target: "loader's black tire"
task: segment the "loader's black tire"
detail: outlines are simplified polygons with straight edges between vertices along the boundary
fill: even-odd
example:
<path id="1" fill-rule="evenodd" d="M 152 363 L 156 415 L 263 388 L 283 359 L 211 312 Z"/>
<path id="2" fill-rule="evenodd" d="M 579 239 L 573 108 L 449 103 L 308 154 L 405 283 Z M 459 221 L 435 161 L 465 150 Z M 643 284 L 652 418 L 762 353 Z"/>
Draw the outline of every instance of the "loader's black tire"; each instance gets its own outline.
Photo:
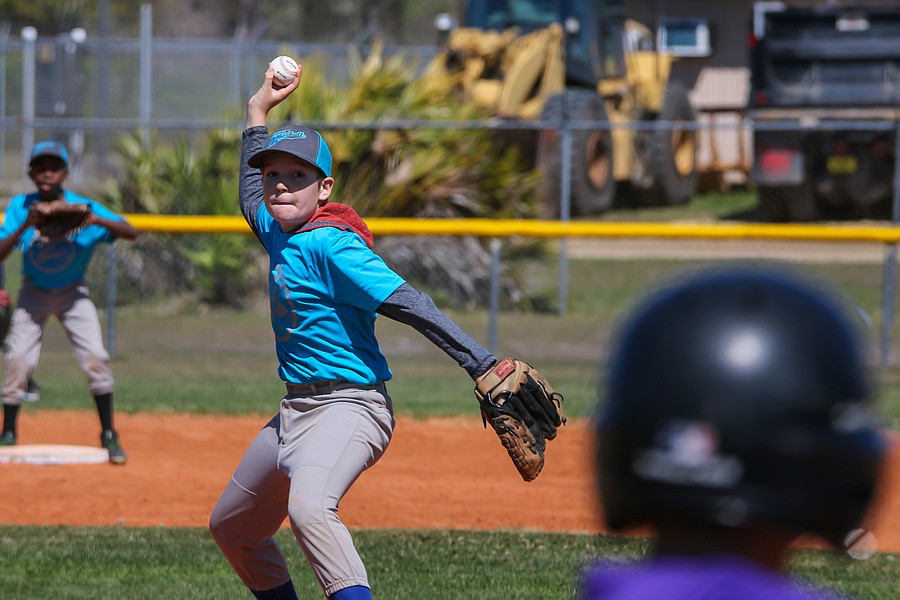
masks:
<path id="1" fill-rule="evenodd" d="M 805 183 L 797 186 L 761 186 L 757 187 L 758 209 L 759 220 L 766 222 L 812 222 L 820 219 L 820 212 L 811 184 Z"/>
<path id="2" fill-rule="evenodd" d="M 679 82 L 670 82 L 667 87 L 662 108 L 657 118 L 661 127 L 650 132 L 647 149 L 649 153 L 648 161 L 653 173 L 653 194 L 657 204 L 668 205 L 677 205 L 687 203 L 696 192 L 698 179 L 697 161 L 698 135 L 695 125 L 696 121 L 696 114 L 690 102 L 686 87 Z"/>
<path id="3" fill-rule="evenodd" d="M 611 208 L 614 200 L 616 184 L 613 171 L 613 153 L 612 131 L 609 127 L 598 130 L 571 129 L 572 159 L 569 175 L 571 183 L 571 216 L 579 216 L 599 214 Z M 562 199 L 562 132 L 554 128 L 541 132 L 538 148 L 538 165 L 541 170 L 541 199 L 544 216 L 548 218 L 559 218 Z M 595 91 L 587 89 L 570 89 L 547 100 L 541 114 L 541 119 L 554 122 L 571 121 L 600 121 L 609 122 L 603 99 Z"/>

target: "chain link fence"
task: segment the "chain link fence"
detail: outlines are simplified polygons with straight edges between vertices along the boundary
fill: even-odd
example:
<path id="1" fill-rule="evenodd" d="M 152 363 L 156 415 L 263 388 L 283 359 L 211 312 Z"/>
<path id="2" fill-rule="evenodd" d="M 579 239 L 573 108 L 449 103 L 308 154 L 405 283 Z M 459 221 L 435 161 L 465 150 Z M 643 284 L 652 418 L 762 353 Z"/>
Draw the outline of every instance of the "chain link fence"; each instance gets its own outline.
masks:
<path id="1" fill-rule="evenodd" d="M 202 40 L 159 39 L 150 36 L 150 22 L 143 23 L 139 39 L 89 39 L 77 31 L 51 38 L 39 37 L 34 31 L 0 32 L 0 181 L 6 195 L 30 188 L 24 174 L 28 151 L 35 140 L 52 138 L 67 142 L 73 157 L 70 187 L 87 193 L 116 170 L 115 140 L 121 133 L 137 131 L 148 140 L 198 139 L 209 130 L 222 127 L 242 129 L 245 99 L 256 90 L 267 61 L 277 54 L 322 57 L 336 83 L 349 79 L 354 53 L 366 53 L 366 47 L 322 44 L 281 44 L 260 39 Z M 817 123 L 788 121 L 752 125 L 766 132 L 765 145 L 781 149 L 803 132 L 842 128 L 852 133 L 841 146 L 833 137 L 811 137 L 806 141 L 809 158 L 803 168 L 804 179 L 794 186 L 768 186 L 761 194 L 759 208 L 747 219 L 784 220 L 791 216 L 789 207 L 813 202 L 817 218 L 840 216 L 891 220 L 896 202 L 896 120 Z M 214 243 L 226 247 L 242 235 L 151 234 L 109 256 L 101 252 L 90 272 L 95 294 L 107 289 L 108 305 L 147 303 L 159 298 L 177 297 L 191 290 L 200 273 L 189 258 Z M 753 147 L 749 123 L 742 118 L 722 121 L 707 117 L 695 125 L 702 165 L 716 169 L 749 170 Z M 444 123 L 439 127 L 539 130 L 560 127 L 561 131 L 598 130 L 614 138 L 617 130 L 629 127 L 665 134 L 686 125 L 660 122 L 642 125 L 541 122 L 520 123 L 482 122 Z M 549 288 L 512 291 L 510 295 L 531 296 L 534 303 L 559 308 L 551 298 L 559 293 L 559 305 L 577 304 L 585 292 L 568 281 L 565 240 L 553 250 L 562 256 Z M 415 64 L 425 65 L 436 53 L 436 47 L 385 47 L 385 56 L 402 54 Z M 322 129 L 365 127 L 411 129 L 439 125 L 410 121 L 363 125 L 356 123 L 313 123 Z M 639 208 L 646 206 L 646 195 L 630 183 L 619 186 L 619 204 Z M 222 281 L 233 288 L 222 293 L 239 295 L 256 288 L 264 266 L 249 270 L 247 282 Z M 570 218 L 570 183 L 565 176 L 560 181 L 558 216 Z M 874 292 L 894 285 L 888 267 L 894 264 L 894 255 L 886 253 Z M 582 156 L 579 149 L 564 144 L 562 173 L 569 174 Z M 723 145 L 740 160 L 725 166 L 716 162 Z M 713 177 L 718 188 L 736 181 L 738 186 L 749 187 L 751 180 Z M 479 264 L 485 282 L 491 280 L 494 264 Z M 671 241 L 657 240 L 659 255 L 664 259 Z M 246 296 L 253 306 L 264 301 L 255 296 Z M 477 306 L 487 308 L 488 299 L 483 295 Z M 430 292 L 441 295 L 439 288 L 430 281 Z M 147 261 L 148 255 L 160 258 L 158 264 Z M 828 173 L 830 178 L 817 178 L 813 173 Z M 714 153 L 709 146 L 712 139 L 718 140 Z M 632 267 L 622 262 L 623 272 Z"/>
<path id="2" fill-rule="evenodd" d="M 152 24 L 147 16 L 138 39 L 114 38 L 90 39 L 79 29 L 62 36 L 40 37 L 35 30 L 26 28 L 16 36 L 10 30 L 0 31 L 0 149 L 4 150 L 0 167 L 0 181 L 9 187 L 24 183 L 26 156 L 35 139 L 57 139 L 68 144 L 72 157 L 71 184 L 91 186 L 115 167 L 115 138 L 123 132 L 141 131 L 149 141 L 151 133 L 161 140 L 196 136 L 215 127 L 242 127 L 246 99 L 255 92 L 269 60 L 282 53 L 305 58 L 319 56 L 329 69 L 329 80 L 338 84 L 349 79 L 354 55 L 366 56 L 369 47 L 343 44 L 284 44 L 245 36 L 227 40 L 157 39 L 150 34 Z M 434 46 L 386 46 L 383 51 L 386 58 L 402 52 L 414 65 L 424 65 L 437 52 Z"/>
<path id="3" fill-rule="evenodd" d="M 152 37 L 152 13 L 143 9 L 139 38 L 91 39 L 79 28 L 64 35 L 42 38 L 32 29 L 0 32 L 0 184 L 10 193 L 28 185 L 24 170 L 27 154 L 36 139 L 57 139 L 68 144 L 73 158 L 70 184 L 88 193 L 117 171 L 115 140 L 125 132 L 137 132 L 147 141 L 199 140 L 209 130 L 225 127 L 241 130 L 246 99 L 256 90 L 267 61 L 281 52 L 301 57 L 320 57 L 328 69 L 329 80 L 337 84 L 349 81 L 355 57 L 367 55 L 369 47 L 341 44 L 282 44 L 243 34 L 227 40 L 170 39 Z M 697 96 L 696 89 L 692 101 L 699 106 L 697 123 L 636 121 L 632 123 L 604 122 L 596 133 L 604 133 L 616 152 L 610 164 L 588 164 L 589 177 L 598 178 L 604 168 L 615 174 L 617 207 L 637 208 L 658 203 L 667 194 L 653 183 L 659 165 L 646 149 L 692 129 L 695 136 L 699 191 L 745 188 L 760 180 L 760 161 L 753 161 L 755 143 L 776 149 L 801 143 L 808 162 L 802 166 L 803 181 L 789 186 L 762 186 L 759 217 L 768 220 L 850 218 L 891 219 L 896 141 L 896 115 L 889 111 L 880 119 L 797 117 L 750 124 L 742 110 L 721 111 Z M 500 134 L 534 136 L 537 130 L 561 127 L 559 122 L 492 121 L 439 124 L 446 128 L 489 128 Z M 400 55 L 421 69 L 437 54 L 436 46 L 394 46 L 384 48 L 384 57 Z M 409 121 L 367 125 L 373 127 L 412 129 L 439 125 Z M 560 168 L 561 173 L 577 173 L 584 149 L 574 145 L 570 161 L 574 168 Z M 580 140 L 590 124 L 570 122 L 568 132 Z M 359 128 L 361 123 L 316 123 L 321 129 Z M 560 196 L 565 198 L 570 179 L 560 181 Z M 776 163 L 786 157 L 777 153 L 770 155 Z"/>
<path id="4" fill-rule="evenodd" d="M 704 265 L 741 263 L 767 265 L 823 280 L 837 288 L 856 309 L 870 336 L 872 366 L 895 369 L 900 360 L 895 312 L 895 286 L 885 284 L 897 276 L 887 271 L 897 260 L 891 245 L 874 242 L 823 242 L 787 240 L 629 238 L 625 237 L 569 238 L 565 266 L 560 261 L 564 239 L 548 239 L 542 252 L 528 256 L 515 255 L 515 239 L 484 239 L 491 252 L 487 262 L 471 266 L 479 272 L 480 300 L 463 305 L 449 300 L 444 283 L 422 277 L 408 277 L 414 285 L 433 296 L 440 306 L 477 327 L 470 333 L 495 352 L 538 354 L 547 361 L 573 361 L 588 370 L 604 357 L 603 343 L 620 314 L 647 290 L 676 275 Z M 119 243 L 109 251 L 99 251 L 88 272 L 88 283 L 104 318 L 104 332 L 110 351 L 116 356 L 120 347 L 131 353 L 139 352 L 141 340 L 135 321 L 153 322 L 161 316 L 192 314 L 216 328 L 219 341 L 229 339 L 228 309 L 205 303 L 195 293 L 191 280 L 199 275 L 196 265 L 183 259 L 184 249 L 210 243 L 226 244 L 238 238 L 257 244 L 249 234 L 197 234 L 143 233 L 134 244 Z M 221 279 L 221 285 L 233 285 L 243 301 L 242 311 L 263 316 L 268 310 L 266 275 L 267 257 L 260 247 L 249 255 L 253 264 L 244 283 Z M 411 254 L 426 246 L 446 244 L 449 237 L 377 235 L 375 251 L 382 255 L 389 246 L 400 246 Z M 541 324 L 537 347 L 517 348 L 530 321 Z M 164 269 L 146 262 L 147 252 L 181 261 L 182 268 Z M 532 304 L 527 310 L 508 302 L 510 290 Z M 400 273 L 409 272 L 402 263 L 387 255 L 388 264 Z M 566 269 L 565 294 L 560 295 L 560 274 Z M 116 323 L 125 320 L 125 331 Z"/>

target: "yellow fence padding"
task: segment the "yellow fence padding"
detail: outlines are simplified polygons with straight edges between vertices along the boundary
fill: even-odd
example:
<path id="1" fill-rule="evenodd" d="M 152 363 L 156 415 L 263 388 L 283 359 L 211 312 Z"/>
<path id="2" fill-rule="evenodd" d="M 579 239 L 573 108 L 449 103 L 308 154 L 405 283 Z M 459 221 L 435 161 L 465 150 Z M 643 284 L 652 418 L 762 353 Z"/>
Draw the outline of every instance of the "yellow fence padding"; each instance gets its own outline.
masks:
<path id="1" fill-rule="evenodd" d="M 594 237 L 744 239 L 773 239 L 815 241 L 862 241 L 886 243 L 900 243 L 900 227 L 888 225 L 764 224 L 721 223 L 680 223 L 553 221 L 514 219 L 439 219 L 369 218 L 365 221 L 375 235 L 467 235 L 498 238 L 515 236 L 549 238 Z M 249 233 L 250 229 L 241 216 L 186 216 L 129 214 L 124 216 L 140 231 L 172 233 Z"/>

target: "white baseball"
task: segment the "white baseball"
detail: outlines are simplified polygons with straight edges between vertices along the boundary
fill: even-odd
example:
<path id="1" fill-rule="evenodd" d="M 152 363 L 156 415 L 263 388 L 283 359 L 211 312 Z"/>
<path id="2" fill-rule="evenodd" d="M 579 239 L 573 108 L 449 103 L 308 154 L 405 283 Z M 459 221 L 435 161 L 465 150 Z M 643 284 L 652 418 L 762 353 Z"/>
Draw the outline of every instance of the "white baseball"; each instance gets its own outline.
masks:
<path id="1" fill-rule="evenodd" d="M 271 61 L 270 65 L 274 70 L 274 77 L 277 83 L 286 86 L 292 82 L 298 70 L 298 64 L 294 59 L 288 56 L 283 55 L 277 57 Z"/>

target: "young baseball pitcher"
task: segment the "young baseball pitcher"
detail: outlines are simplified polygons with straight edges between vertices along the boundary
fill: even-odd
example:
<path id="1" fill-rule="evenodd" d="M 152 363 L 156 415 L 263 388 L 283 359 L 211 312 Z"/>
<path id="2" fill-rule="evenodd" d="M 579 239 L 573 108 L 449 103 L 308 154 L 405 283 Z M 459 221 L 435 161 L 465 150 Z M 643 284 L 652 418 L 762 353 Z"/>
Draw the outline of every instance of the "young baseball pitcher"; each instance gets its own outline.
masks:
<path id="1" fill-rule="evenodd" d="M 484 397 L 500 400 L 498 389 L 529 388 L 528 398 L 547 401 L 533 385 L 539 374 L 513 358 L 500 361 L 444 315 L 426 294 L 416 290 L 390 269 L 372 249 L 372 234 L 350 206 L 328 201 L 332 191 L 332 159 L 327 143 L 315 129 L 290 125 L 267 136 L 267 113 L 300 85 L 300 70 L 289 85 L 275 88 L 271 66 L 260 89 L 249 100 L 240 171 L 240 209 L 270 258 L 269 293 L 279 375 L 287 387 L 277 415 L 268 422 L 249 447 L 211 514 L 210 527 L 212 535 L 242 581 L 257 598 L 296 599 L 289 569 L 273 537 L 286 517 L 325 595 L 333 600 L 371 599 L 366 571 L 349 533 L 338 515 L 338 504 L 353 482 L 386 451 L 394 426 L 392 401 L 384 384 L 392 375 L 375 337 L 374 325 L 377 313 L 411 325 L 448 354 L 481 386 Z M 508 379 L 518 374 L 527 385 L 517 386 Z M 536 443 L 543 452 L 543 437 Z"/>
<path id="2" fill-rule="evenodd" d="M 46 140 L 35 145 L 31 153 L 28 173 L 36 188 L 35 192 L 15 196 L 9 202 L 0 235 L 0 262 L 16 247 L 22 252 L 22 283 L 8 336 L 2 397 L 4 408 L 3 430 L 0 436 L 0 445 L 17 444 L 16 422 L 21 405 L 28 392 L 28 383 L 38 363 L 44 329 L 49 318 L 53 315 L 59 320 L 74 348 L 80 368 L 85 374 L 98 411 L 101 426 L 100 445 L 108 450 L 111 464 L 124 464 L 127 459 L 113 423 L 113 378 L 97 312 L 84 277 L 96 246 L 101 243 L 111 243 L 119 238 L 133 240 L 138 233 L 126 220 L 97 202 L 64 189 L 63 184 L 68 174 L 69 156 L 64 144 Z M 62 214 L 74 208 L 80 215 L 78 228 L 67 231 L 59 229 L 59 222 L 51 223 L 51 205 Z M 57 232 L 49 234 L 51 224 Z"/>

